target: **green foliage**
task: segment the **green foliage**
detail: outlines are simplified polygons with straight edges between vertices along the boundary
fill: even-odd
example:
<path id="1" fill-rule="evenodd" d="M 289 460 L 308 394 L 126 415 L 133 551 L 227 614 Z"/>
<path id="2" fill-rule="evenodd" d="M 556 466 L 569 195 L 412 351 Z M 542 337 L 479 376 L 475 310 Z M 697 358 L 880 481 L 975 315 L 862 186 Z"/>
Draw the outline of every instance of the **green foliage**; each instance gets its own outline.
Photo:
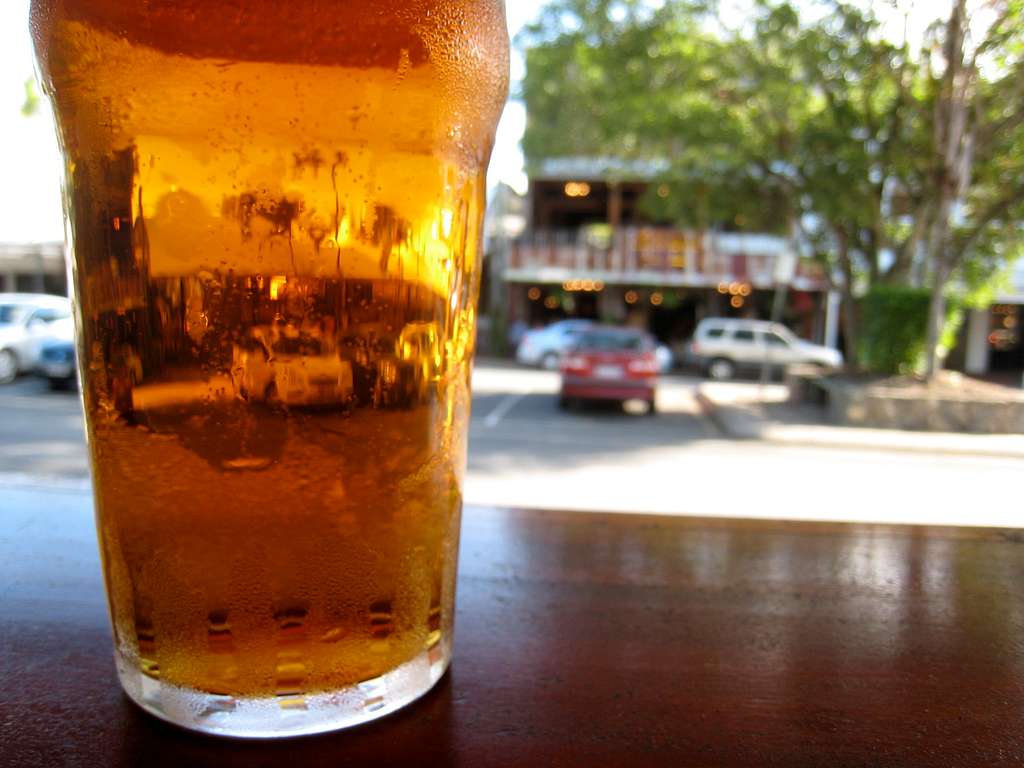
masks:
<path id="1" fill-rule="evenodd" d="M 972 307 L 960 297 L 954 294 L 946 294 L 945 316 L 939 340 L 939 357 L 944 360 L 948 354 L 956 345 L 959 333 L 967 316 L 967 311 Z"/>
<path id="2" fill-rule="evenodd" d="M 658 182 L 669 194 L 649 194 L 642 203 L 654 219 L 699 227 L 787 232 L 795 220 L 811 230 L 823 259 L 852 283 L 911 282 L 934 195 L 937 72 L 931 63 L 942 49 L 939 37 L 918 53 L 916 41 L 889 39 L 870 4 L 841 0 L 822 0 L 820 12 L 809 13 L 810 4 L 781 0 L 751 0 L 752 12 L 738 29 L 725 28 L 704 3 L 681 0 L 551 0 L 539 20 L 517 40 L 525 48 L 527 71 L 521 93 L 529 112 L 523 148 L 530 168 L 547 157 L 580 156 L 668 161 L 669 168 Z M 984 59 L 976 116 L 990 128 L 979 132 L 975 148 L 976 171 L 965 196 L 956 244 L 998 266 L 1005 262 L 1008 238 L 1019 240 L 1019 228 L 1004 226 L 1011 216 L 1020 221 L 1024 192 L 1007 202 L 1007 191 L 1024 189 L 1024 93 L 1021 89 L 1024 31 L 1016 21 L 1021 0 L 993 0 L 993 10 L 1005 5 L 1006 20 L 997 27 Z M 970 271 L 978 278 L 987 271 L 979 267 Z"/>
<path id="3" fill-rule="evenodd" d="M 889 375 L 920 373 L 925 363 L 927 326 L 931 293 L 930 289 L 890 285 L 878 285 L 872 287 L 861 301 L 862 322 L 858 356 L 864 371 Z M 946 352 L 952 347 L 965 315 L 964 304 L 954 297 L 947 297 L 946 314 L 941 343 Z"/>
<path id="4" fill-rule="evenodd" d="M 669 310 L 675 310 L 681 305 L 682 300 L 677 292 L 673 290 L 667 290 L 663 292 L 662 308 Z"/>
<path id="5" fill-rule="evenodd" d="M 846 219 L 854 234 L 873 225 L 869 202 L 877 187 L 870 166 L 882 130 L 896 134 L 890 125 L 865 131 L 864 111 L 885 112 L 900 90 L 891 82 L 905 62 L 907 51 L 877 41 L 878 21 L 840 3 L 834 15 L 807 26 L 791 3 L 758 2 L 745 34 L 717 29 L 701 3 L 669 2 L 646 14 L 609 14 L 614 4 L 565 0 L 551 3 L 541 23 L 527 31 L 520 42 L 526 45 L 527 71 L 522 93 L 529 111 L 524 148 L 530 166 L 544 158 L 564 155 L 609 156 L 668 161 L 671 167 L 657 185 L 668 187 L 668 195 L 649 194 L 643 203 L 651 217 L 690 226 L 785 232 L 794 217 L 807 212 Z"/>
<path id="6" fill-rule="evenodd" d="M 528 108 L 524 149 L 529 166 L 542 158 L 575 155 L 665 159 L 667 148 L 676 159 L 695 153 L 688 146 L 666 147 L 662 138 L 685 124 L 688 133 L 702 134 L 709 139 L 720 129 L 712 121 L 716 114 L 706 95 L 713 85 L 713 62 L 720 43 L 701 30 L 696 4 L 669 0 L 655 10 L 643 2 L 610 2 L 606 0 L 559 0 L 548 4 L 539 23 L 526 29 L 517 42 L 525 47 L 527 74 L 520 93 Z"/>
<path id="7" fill-rule="evenodd" d="M 27 118 L 37 113 L 40 105 L 40 97 L 37 90 L 34 78 L 29 78 L 24 82 L 25 98 L 21 108 L 21 114 Z"/>
<path id="8" fill-rule="evenodd" d="M 930 290 L 895 286 L 874 286 L 862 300 L 862 323 L 860 341 L 860 360 L 865 370 L 883 374 L 907 374 L 917 371 L 923 362 L 930 297 Z"/>

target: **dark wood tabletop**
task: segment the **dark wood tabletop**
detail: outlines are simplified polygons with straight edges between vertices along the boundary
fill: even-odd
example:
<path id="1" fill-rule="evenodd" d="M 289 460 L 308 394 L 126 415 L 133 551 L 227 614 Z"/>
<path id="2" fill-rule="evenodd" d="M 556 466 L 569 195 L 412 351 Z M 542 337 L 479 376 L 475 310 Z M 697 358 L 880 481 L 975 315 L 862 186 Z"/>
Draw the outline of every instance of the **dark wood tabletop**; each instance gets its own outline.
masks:
<path id="1" fill-rule="evenodd" d="M 413 706 L 376 723 L 326 736 L 275 742 L 238 742 L 187 733 L 145 715 L 122 695 L 117 684 L 88 494 L 83 491 L 0 487 L 0 765 L 7 766 L 588 766 L 983 766 L 1024 764 L 1024 535 L 1019 531 L 744 521 L 469 508 L 464 515 L 455 658 L 451 672 L 432 693 Z"/>

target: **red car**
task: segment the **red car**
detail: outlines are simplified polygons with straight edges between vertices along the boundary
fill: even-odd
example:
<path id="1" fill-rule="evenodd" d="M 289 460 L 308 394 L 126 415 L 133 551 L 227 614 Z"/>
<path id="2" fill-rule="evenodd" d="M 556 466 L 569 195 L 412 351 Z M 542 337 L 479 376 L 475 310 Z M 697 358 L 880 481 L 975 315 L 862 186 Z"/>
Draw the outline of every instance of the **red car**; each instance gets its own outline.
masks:
<path id="1" fill-rule="evenodd" d="M 596 326 L 583 333 L 561 361 L 561 386 L 559 404 L 563 408 L 582 400 L 620 401 L 643 400 L 648 404 L 649 412 L 654 414 L 657 380 L 659 370 L 654 340 L 647 334 L 636 330 L 612 327 Z"/>

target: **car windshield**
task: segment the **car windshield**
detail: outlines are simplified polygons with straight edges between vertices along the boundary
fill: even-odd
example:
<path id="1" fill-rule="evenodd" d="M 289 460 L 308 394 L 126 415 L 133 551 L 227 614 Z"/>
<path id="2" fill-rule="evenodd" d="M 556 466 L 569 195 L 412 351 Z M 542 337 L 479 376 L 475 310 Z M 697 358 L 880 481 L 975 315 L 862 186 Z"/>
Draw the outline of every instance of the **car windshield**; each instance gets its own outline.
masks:
<path id="1" fill-rule="evenodd" d="M 0 325 L 12 325 L 21 322 L 30 311 L 29 307 L 22 305 L 12 304 L 0 305 Z"/>
<path id="2" fill-rule="evenodd" d="M 643 351 L 649 347 L 644 336 L 636 334 L 609 332 L 591 332 L 581 335 L 578 345 L 579 349 L 610 351 Z"/>
<path id="3" fill-rule="evenodd" d="M 32 322 L 41 321 L 41 322 L 50 323 L 57 321 L 66 319 L 70 317 L 70 312 L 62 309 L 48 308 L 37 309 L 33 316 Z"/>

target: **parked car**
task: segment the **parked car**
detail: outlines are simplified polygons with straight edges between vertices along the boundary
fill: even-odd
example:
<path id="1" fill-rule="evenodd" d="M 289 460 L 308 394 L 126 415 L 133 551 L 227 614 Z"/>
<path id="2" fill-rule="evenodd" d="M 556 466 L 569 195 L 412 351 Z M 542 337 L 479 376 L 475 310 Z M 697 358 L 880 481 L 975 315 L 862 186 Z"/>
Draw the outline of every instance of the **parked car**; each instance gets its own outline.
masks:
<path id="1" fill-rule="evenodd" d="M 396 342 L 396 352 L 403 361 L 414 363 L 418 369 L 417 377 L 425 386 L 438 381 L 443 372 L 442 344 L 437 322 L 412 322 L 403 327 Z"/>
<path id="2" fill-rule="evenodd" d="M 710 378 L 721 380 L 731 379 L 742 369 L 755 370 L 766 364 L 779 369 L 796 364 L 811 364 L 827 369 L 837 369 L 843 366 L 843 354 L 837 350 L 800 339 L 783 325 L 762 321 L 721 318 L 708 318 L 699 322 L 689 349 L 689 360 L 703 369 Z"/>
<path id="3" fill-rule="evenodd" d="M 390 351 L 381 351 L 374 359 L 374 384 L 372 394 L 372 403 L 375 408 L 409 408 L 426 396 L 426 391 L 417 377 L 419 370 L 416 364 L 402 359 Z"/>
<path id="4" fill-rule="evenodd" d="M 582 333 L 593 327 L 594 323 L 588 320 L 571 319 L 556 322 L 544 328 L 528 331 L 523 337 L 517 349 L 516 357 L 518 362 L 528 365 L 537 366 L 550 370 L 556 370 L 563 355 L 578 339 Z"/>
<path id="5" fill-rule="evenodd" d="M 0 385 L 14 380 L 19 373 L 35 370 L 42 343 L 52 336 L 51 323 L 71 317 L 71 307 L 68 298 L 43 294 L 0 294 Z"/>
<path id="6" fill-rule="evenodd" d="M 659 369 L 654 341 L 649 335 L 638 330 L 601 326 L 592 326 L 580 335 L 560 364 L 561 382 L 559 405 L 564 408 L 582 400 L 596 400 L 625 402 L 629 400 L 644 400 L 648 405 L 649 413 L 654 413 Z"/>
<path id="7" fill-rule="evenodd" d="M 277 400 L 286 405 L 304 406 L 345 403 L 353 394 L 353 377 L 351 363 L 326 350 L 320 340 L 306 335 L 269 334 L 258 328 L 249 338 L 234 346 L 231 374 L 235 389 L 242 397 L 252 401 L 270 401 Z"/>
<path id="8" fill-rule="evenodd" d="M 36 362 L 36 372 L 48 380 L 51 389 L 58 390 L 70 389 L 77 384 L 76 369 L 76 353 L 74 341 L 74 325 L 71 318 L 56 321 L 51 324 L 51 336 L 41 342 Z"/>

